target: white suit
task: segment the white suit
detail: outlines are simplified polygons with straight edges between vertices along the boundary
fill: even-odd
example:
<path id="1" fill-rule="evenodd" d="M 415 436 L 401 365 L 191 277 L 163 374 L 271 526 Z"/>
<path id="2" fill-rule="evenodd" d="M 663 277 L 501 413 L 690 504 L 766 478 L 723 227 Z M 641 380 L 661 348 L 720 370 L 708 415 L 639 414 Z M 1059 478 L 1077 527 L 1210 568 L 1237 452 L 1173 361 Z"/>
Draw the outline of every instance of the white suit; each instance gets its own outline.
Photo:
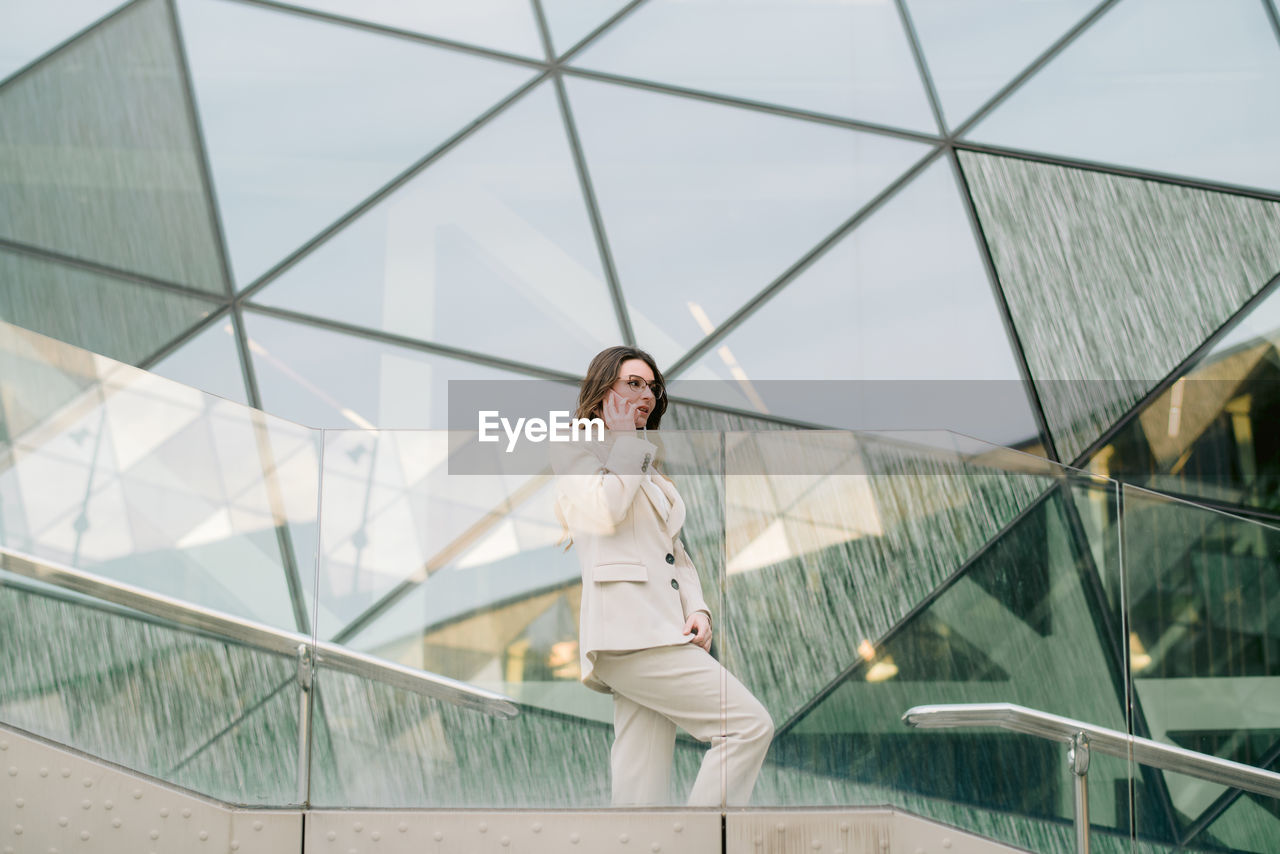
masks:
<path id="1" fill-rule="evenodd" d="M 568 528 L 582 568 L 583 588 L 579 642 L 583 683 L 592 689 L 615 694 L 615 739 L 611 757 L 614 805 L 665 803 L 677 724 L 699 740 L 712 743 L 689 798 L 690 805 L 746 804 L 774 732 L 768 713 L 741 683 L 682 632 L 687 618 L 697 610 L 711 615 L 695 569 L 678 537 L 686 508 L 673 484 L 653 469 L 657 446 L 631 433 L 609 434 L 604 442 L 577 442 L 553 446 L 553 464 L 558 476 L 557 509 Z"/>

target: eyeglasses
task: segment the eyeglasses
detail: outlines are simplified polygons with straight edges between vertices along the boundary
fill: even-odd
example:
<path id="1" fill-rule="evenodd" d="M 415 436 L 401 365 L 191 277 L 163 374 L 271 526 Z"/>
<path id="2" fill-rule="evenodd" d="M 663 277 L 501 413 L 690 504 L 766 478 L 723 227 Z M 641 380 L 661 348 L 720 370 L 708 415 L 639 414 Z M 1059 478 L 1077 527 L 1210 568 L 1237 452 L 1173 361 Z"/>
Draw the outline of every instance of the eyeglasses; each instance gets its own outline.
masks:
<path id="1" fill-rule="evenodd" d="M 640 394 L 643 387 L 647 385 L 655 399 L 661 399 L 664 394 L 664 387 L 659 381 L 648 382 L 641 377 L 634 375 L 630 375 L 626 377 L 620 377 L 619 379 L 624 381 L 629 390 L 633 393 Z"/>

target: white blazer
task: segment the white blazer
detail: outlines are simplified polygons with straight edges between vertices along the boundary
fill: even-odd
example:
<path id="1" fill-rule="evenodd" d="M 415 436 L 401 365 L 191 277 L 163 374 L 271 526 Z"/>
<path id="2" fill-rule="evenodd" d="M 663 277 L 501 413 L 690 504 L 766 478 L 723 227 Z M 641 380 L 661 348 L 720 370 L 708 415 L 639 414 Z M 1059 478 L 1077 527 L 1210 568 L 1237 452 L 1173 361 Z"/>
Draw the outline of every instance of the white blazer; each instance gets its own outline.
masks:
<path id="1" fill-rule="evenodd" d="M 593 676 L 595 656 L 598 651 L 626 651 L 691 642 L 682 630 L 689 615 L 700 610 L 710 616 L 695 568 L 678 537 L 687 510 L 674 485 L 652 468 L 658 447 L 636 435 L 606 431 L 605 442 L 575 442 L 552 445 L 552 464 L 557 476 L 557 510 L 567 528 L 580 561 L 583 581 L 579 642 L 582 682 L 594 690 L 610 693 L 609 687 Z"/>

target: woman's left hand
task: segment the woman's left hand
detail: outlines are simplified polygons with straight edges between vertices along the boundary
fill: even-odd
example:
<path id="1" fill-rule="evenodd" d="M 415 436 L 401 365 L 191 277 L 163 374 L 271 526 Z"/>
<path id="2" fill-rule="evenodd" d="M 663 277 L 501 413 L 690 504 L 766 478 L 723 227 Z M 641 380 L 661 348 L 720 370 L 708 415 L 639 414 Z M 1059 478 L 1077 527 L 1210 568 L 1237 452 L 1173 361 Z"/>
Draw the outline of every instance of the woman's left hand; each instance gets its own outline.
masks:
<path id="1" fill-rule="evenodd" d="M 686 621 L 683 632 L 686 636 L 693 635 L 691 642 L 709 652 L 711 643 L 711 622 L 707 614 L 701 611 L 695 611 Z"/>

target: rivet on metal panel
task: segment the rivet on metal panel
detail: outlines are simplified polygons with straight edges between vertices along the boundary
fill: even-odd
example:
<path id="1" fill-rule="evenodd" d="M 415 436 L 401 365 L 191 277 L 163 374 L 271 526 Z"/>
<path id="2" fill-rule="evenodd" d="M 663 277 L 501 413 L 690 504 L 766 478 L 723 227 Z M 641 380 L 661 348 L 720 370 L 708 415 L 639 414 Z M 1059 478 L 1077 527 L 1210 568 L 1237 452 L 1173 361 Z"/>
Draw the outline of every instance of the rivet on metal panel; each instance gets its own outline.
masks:
<path id="1" fill-rule="evenodd" d="M 398 832 L 403 833 L 407 832 L 409 826 L 404 822 L 400 822 L 397 828 Z"/>
<path id="2" fill-rule="evenodd" d="M 536 821 L 532 824 L 531 828 L 534 833 L 540 833 L 543 826 L 541 822 L 536 822 Z"/>
<path id="3" fill-rule="evenodd" d="M 0 740 L 0 751 L 6 751 L 9 746 L 8 742 Z"/>
<path id="4" fill-rule="evenodd" d="M 882 850 L 886 850 L 890 847 L 890 843 L 888 838 L 881 838 L 879 845 Z"/>
<path id="5" fill-rule="evenodd" d="M 952 840 L 949 838 L 943 838 L 941 843 L 943 848 L 947 849 L 951 848 L 952 844 Z"/>
<path id="6" fill-rule="evenodd" d="M 209 835 L 206 830 L 201 830 L 198 835 L 198 837 L 202 842 L 207 840 Z"/>
<path id="7" fill-rule="evenodd" d="M 354 832 L 358 833 L 362 832 L 364 826 L 362 822 L 358 821 L 354 823 L 353 828 Z"/>
<path id="8" fill-rule="evenodd" d="M 90 838 L 90 833 L 86 830 L 80 832 L 80 839 L 83 841 L 88 841 Z"/>
<path id="9" fill-rule="evenodd" d="M 49 769 L 46 767 L 41 767 L 39 770 L 39 776 L 43 778 L 47 777 L 49 773 Z"/>
<path id="10" fill-rule="evenodd" d="M 162 819 L 168 817 L 170 813 L 169 808 L 163 807 L 159 810 L 159 814 Z"/>
<path id="11" fill-rule="evenodd" d="M 122 826 L 122 820 L 118 818 L 112 819 L 112 827 L 118 829 Z"/>
<path id="12" fill-rule="evenodd" d="M 816 851 L 822 849 L 822 844 L 821 840 L 817 839 L 813 839 L 811 842 L 811 848 Z"/>
<path id="13" fill-rule="evenodd" d="M 259 820 L 255 820 L 253 824 L 253 829 L 256 831 L 261 831 L 263 828 L 263 822 Z M 184 810 L 184 817 L 186 816 L 186 812 Z"/>
<path id="14" fill-rule="evenodd" d="M 103 808 L 109 811 L 114 808 L 114 802 L 108 799 L 103 802 Z"/>
<path id="15" fill-rule="evenodd" d="M 500 845 L 506 847 L 510 845 L 510 838 L 504 835 L 500 840 Z"/>
<path id="16" fill-rule="evenodd" d="M 577 845 L 580 841 L 580 834 L 576 833 L 571 833 L 569 839 L 571 843 Z"/>
<path id="17" fill-rule="evenodd" d="M 17 776 L 18 772 L 18 768 L 15 766 L 10 766 L 8 769 L 8 775 L 12 777 Z"/>
<path id="18" fill-rule="evenodd" d="M 24 830 L 23 826 L 20 824 L 16 824 L 14 827 L 14 835 L 22 836 Z"/>
<path id="19" fill-rule="evenodd" d="M 71 775 L 71 770 L 65 767 L 60 770 L 60 776 L 64 778 L 69 778 Z"/>
<path id="20" fill-rule="evenodd" d="M 152 829 L 149 834 L 149 838 L 153 840 L 158 840 L 160 834 L 158 830 Z"/>
<path id="21" fill-rule="evenodd" d="M 132 797 L 136 800 L 140 800 L 143 796 L 143 792 L 139 789 L 135 789 L 132 793 Z M 65 773 L 64 776 L 68 776 Z"/>
<path id="22" fill-rule="evenodd" d="M 479 833 L 486 833 L 488 829 L 488 825 L 484 822 L 480 822 L 478 825 L 478 829 Z"/>
<path id="23" fill-rule="evenodd" d="M 336 838 L 336 832 L 331 830 L 327 833 L 326 837 L 328 841 L 334 841 Z"/>
<path id="24" fill-rule="evenodd" d="M 379 841 L 381 837 L 380 832 L 374 831 L 371 835 L 371 839 L 375 842 Z"/>
<path id="25" fill-rule="evenodd" d="M 433 839 L 438 842 L 442 841 L 444 837 L 443 833 L 437 830 L 433 835 Z"/>
<path id="26" fill-rule="evenodd" d="M 757 835 L 754 841 L 755 843 L 755 847 L 758 851 L 763 848 L 764 842 L 762 835 Z"/>
<path id="27" fill-rule="evenodd" d="M 16 807 L 20 809 L 25 806 L 25 801 L 22 797 L 18 797 L 15 802 Z"/>
<path id="28" fill-rule="evenodd" d="M 82 780 L 82 785 L 86 788 L 91 788 L 93 785 L 93 780 L 87 777 Z"/>
<path id="29" fill-rule="evenodd" d="M 661 851 L 661 845 L 657 842 L 653 842 L 650 847 L 651 851 L 655 854 Z"/>
<path id="30" fill-rule="evenodd" d="M 80 805 L 83 810 L 89 810 L 92 806 L 92 801 L 87 799 L 82 800 Z"/>
<path id="31" fill-rule="evenodd" d="M 618 839 L 621 844 L 627 844 L 629 841 L 629 834 L 623 833 L 619 835 Z"/>
<path id="32" fill-rule="evenodd" d="M 60 816 L 57 822 L 59 826 L 64 828 L 68 826 L 69 820 L 67 816 Z"/>
<path id="33" fill-rule="evenodd" d="M 674 832 L 679 833 L 685 828 L 682 822 L 675 822 L 673 825 Z"/>
<path id="34" fill-rule="evenodd" d="M 189 819 L 192 813 L 189 808 L 184 808 L 181 813 L 182 817 L 185 819 Z M 255 822 L 255 824 L 260 824 L 260 822 Z"/>
<path id="35" fill-rule="evenodd" d="M 233 851 L 238 851 L 240 847 L 240 842 L 237 840 L 232 840 L 229 845 L 230 849 Z"/>

